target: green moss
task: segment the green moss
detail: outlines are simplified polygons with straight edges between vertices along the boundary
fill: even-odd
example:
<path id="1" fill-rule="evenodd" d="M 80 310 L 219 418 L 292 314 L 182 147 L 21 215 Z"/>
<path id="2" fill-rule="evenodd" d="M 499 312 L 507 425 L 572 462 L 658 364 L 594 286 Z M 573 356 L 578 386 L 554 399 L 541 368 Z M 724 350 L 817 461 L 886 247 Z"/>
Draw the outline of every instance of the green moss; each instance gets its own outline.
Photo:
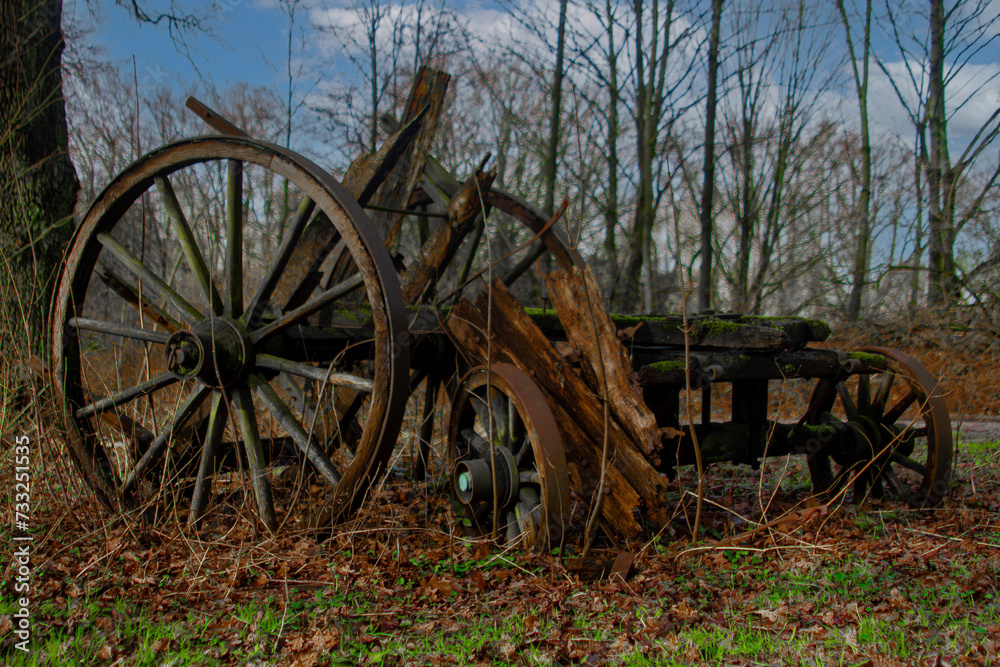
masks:
<path id="1" fill-rule="evenodd" d="M 870 366 L 881 367 L 886 365 L 885 357 L 879 354 L 869 353 L 858 351 L 851 351 L 848 356 L 849 358 L 858 360 Z"/>
<path id="2" fill-rule="evenodd" d="M 739 320 L 743 323 L 784 329 L 793 328 L 803 328 L 808 330 L 813 340 L 822 341 L 829 337 L 832 329 L 825 321 L 792 316 L 744 316 Z"/>
<path id="3" fill-rule="evenodd" d="M 669 361 L 662 361 L 649 364 L 648 367 L 661 373 L 672 373 L 685 370 L 686 365 L 683 360 L 671 360 Z"/>
<path id="4" fill-rule="evenodd" d="M 695 334 L 699 336 L 718 336 L 728 334 L 737 333 L 741 327 L 739 323 L 723 320 L 711 319 L 709 320 L 701 321 L 695 329 Z"/>
<path id="5" fill-rule="evenodd" d="M 554 330 L 563 331 L 563 326 L 556 313 L 553 309 L 530 308 L 524 308 L 524 310 L 539 328 L 545 330 Z"/>

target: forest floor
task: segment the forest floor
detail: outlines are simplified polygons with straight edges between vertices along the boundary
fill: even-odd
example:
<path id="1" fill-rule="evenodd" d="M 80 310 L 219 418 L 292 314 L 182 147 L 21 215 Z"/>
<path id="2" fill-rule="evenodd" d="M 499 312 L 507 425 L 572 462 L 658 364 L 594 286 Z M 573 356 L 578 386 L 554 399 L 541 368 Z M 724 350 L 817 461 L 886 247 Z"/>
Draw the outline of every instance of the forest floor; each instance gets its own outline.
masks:
<path id="1" fill-rule="evenodd" d="M 579 542 L 570 539 L 561 558 L 502 549 L 455 534 L 443 486 L 390 478 L 356 518 L 323 544 L 308 535 L 199 534 L 119 520 L 111 521 L 92 499 L 43 460 L 56 444 L 33 444 L 29 593 L 21 592 L 17 559 L 4 559 L 0 593 L 0 663 L 14 665 L 338 665 L 371 664 L 457 665 L 680 664 L 747 665 L 1000 665 L 1000 423 L 995 421 L 998 384 L 990 382 L 961 394 L 962 413 L 987 417 L 956 421 L 957 439 L 952 491 L 938 508 L 914 511 L 897 502 L 827 505 L 810 496 L 808 473 L 800 458 L 768 459 L 757 472 L 745 466 L 716 465 L 707 470 L 705 514 L 698 542 L 692 543 L 695 473 L 684 469 L 670 487 L 675 519 L 661 533 L 643 542 L 620 544 L 603 538 L 584 560 Z M 920 360 L 958 385 L 974 380 L 950 362 L 925 353 Z M 4 481 L 2 542 L 15 550 L 12 494 Z M 608 577 L 612 562 L 623 551 L 636 557 L 625 582 Z M 17 649 L 21 597 L 27 596 L 28 654 Z M 14 479 L 12 447 L 4 451 L 0 475 Z M 572 534 L 581 535 L 583 517 L 574 517 Z"/>

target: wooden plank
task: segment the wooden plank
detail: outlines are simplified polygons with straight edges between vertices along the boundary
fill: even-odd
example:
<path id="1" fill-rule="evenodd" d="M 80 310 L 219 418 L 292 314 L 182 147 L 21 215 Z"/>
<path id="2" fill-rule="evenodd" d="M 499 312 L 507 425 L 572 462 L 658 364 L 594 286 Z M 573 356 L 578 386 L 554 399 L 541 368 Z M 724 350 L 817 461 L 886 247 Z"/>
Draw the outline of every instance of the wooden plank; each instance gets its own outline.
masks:
<path id="1" fill-rule="evenodd" d="M 584 378 L 593 378 L 589 388 L 597 395 L 605 395 L 614 418 L 647 458 L 656 459 L 662 446 L 662 435 L 654 415 L 644 402 L 641 388 L 633 372 L 631 362 L 617 334 L 617 329 L 604 308 L 596 279 L 587 267 L 571 271 L 560 270 L 545 276 L 550 297 L 564 327 L 569 343 L 582 352 L 581 363 L 591 368 Z"/>
<path id="2" fill-rule="evenodd" d="M 707 382 L 728 382 L 755 379 L 783 380 L 793 378 L 810 378 L 831 377 L 838 373 L 851 354 L 825 349 L 792 349 L 779 351 L 716 351 L 691 354 L 691 383 L 693 387 L 703 386 Z M 643 386 L 670 384 L 684 385 L 685 381 L 683 352 L 665 353 L 637 355 L 639 383 Z M 885 365 L 877 363 L 875 359 L 865 356 L 857 372 L 864 373 L 878 372 L 885 369 Z"/>
<path id="3" fill-rule="evenodd" d="M 375 154 L 363 155 L 353 161 L 346 172 L 342 182 L 345 187 L 363 207 L 367 205 L 388 175 L 410 148 L 417 136 L 430 107 L 426 105 L 411 121 L 390 136 Z"/>

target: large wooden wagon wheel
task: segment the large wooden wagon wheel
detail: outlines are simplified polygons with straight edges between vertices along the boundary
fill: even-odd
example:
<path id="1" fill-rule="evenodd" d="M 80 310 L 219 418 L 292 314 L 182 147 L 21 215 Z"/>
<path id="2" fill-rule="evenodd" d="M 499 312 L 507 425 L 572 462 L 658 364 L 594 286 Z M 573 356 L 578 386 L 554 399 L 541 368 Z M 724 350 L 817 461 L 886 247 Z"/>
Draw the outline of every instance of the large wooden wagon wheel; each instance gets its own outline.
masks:
<path id="1" fill-rule="evenodd" d="M 818 492 L 834 491 L 853 481 L 854 500 L 859 502 L 868 495 L 881 499 L 886 489 L 914 508 L 937 505 L 948 492 L 952 455 L 952 435 L 949 413 L 937 384 L 928 371 L 911 357 L 897 350 L 879 347 L 867 347 L 863 351 L 881 355 L 888 361 L 888 371 L 874 375 L 853 375 L 836 384 L 822 379 L 813 390 L 807 419 L 811 424 L 834 423 L 846 424 L 854 433 L 850 446 L 817 445 L 817 451 L 809 453 L 808 462 L 814 488 Z"/>
<path id="2" fill-rule="evenodd" d="M 498 536 L 508 543 L 544 550 L 560 546 L 569 519 L 569 486 L 565 456 L 558 427 L 541 391 L 527 375 L 511 364 L 497 363 L 488 368 L 476 367 L 464 377 L 454 398 L 448 429 L 448 442 L 454 458 L 452 482 L 456 508 L 462 525 L 470 534 L 485 535 L 496 529 Z"/>
<path id="3" fill-rule="evenodd" d="M 221 490 L 238 499 L 272 532 L 282 523 L 341 518 L 361 502 L 384 467 L 397 438 L 407 393 L 409 339 L 395 271 L 384 245 L 357 204 L 330 175 L 305 158 L 275 145 L 242 137 L 220 136 L 188 139 L 153 151 L 129 167 L 96 199 L 76 233 L 60 283 L 53 319 L 53 367 L 64 413 L 69 451 L 86 480 L 106 506 L 197 520 L 214 505 Z M 372 327 L 359 331 L 319 325 L 318 313 L 348 303 L 370 307 Z M 336 252 L 341 279 L 325 287 L 317 275 L 326 258 Z M 309 405 L 334 405 L 335 414 L 317 414 Z M 220 512 L 237 504 L 218 502 Z M 311 473 L 303 485 L 302 469 Z"/>

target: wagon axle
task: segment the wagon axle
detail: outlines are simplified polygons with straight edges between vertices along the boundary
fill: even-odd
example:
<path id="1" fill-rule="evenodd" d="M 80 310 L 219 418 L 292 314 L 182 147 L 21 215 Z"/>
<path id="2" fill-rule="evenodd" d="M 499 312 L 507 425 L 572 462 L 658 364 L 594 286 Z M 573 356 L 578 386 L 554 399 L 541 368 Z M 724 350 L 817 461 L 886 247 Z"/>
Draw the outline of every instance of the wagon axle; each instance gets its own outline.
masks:
<path id="1" fill-rule="evenodd" d="M 244 326 L 237 321 L 226 317 L 210 317 L 197 322 L 191 330 L 181 330 L 172 334 L 165 345 L 164 355 L 167 368 L 178 380 L 197 379 L 207 386 L 216 387 L 228 387 L 245 378 L 255 362 L 254 346 Z"/>
<path id="2" fill-rule="evenodd" d="M 458 462 L 454 475 L 454 494 L 463 505 L 471 505 L 476 502 L 492 502 L 495 493 L 499 507 L 506 508 L 517 499 L 520 488 L 518 468 L 512 452 L 504 447 L 496 447 L 494 451 L 496 475 L 490 460 L 484 458 Z"/>

